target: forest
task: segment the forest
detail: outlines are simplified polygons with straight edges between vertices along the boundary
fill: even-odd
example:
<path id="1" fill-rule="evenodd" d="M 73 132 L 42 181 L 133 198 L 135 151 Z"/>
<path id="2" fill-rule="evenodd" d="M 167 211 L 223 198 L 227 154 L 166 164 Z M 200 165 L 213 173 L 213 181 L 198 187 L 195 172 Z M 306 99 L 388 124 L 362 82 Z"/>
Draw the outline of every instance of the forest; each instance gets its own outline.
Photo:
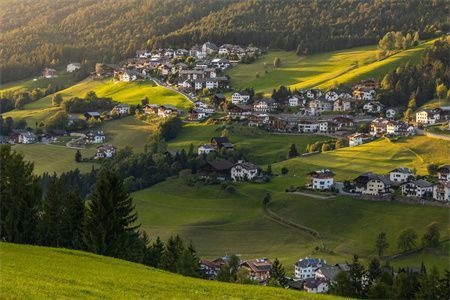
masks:
<path id="1" fill-rule="evenodd" d="M 300 0 L 284 1 L 270 0 L 266 1 L 248 0 L 170 0 L 164 1 L 152 0 L 140 1 L 136 0 L 124 1 L 104 0 L 100 1 L 82 0 L 78 1 L 52 0 L 33 1 L 29 0 L 12 0 L 0 2 L 0 41 L 1 83 L 22 79 L 39 74 L 43 67 L 63 68 L 68 62 L 80 62 L 93 67 L 96 62 L 116 62 L 134 55 L 136 49 L 164 47 L 187 47 L 209 41 L 219 44 L 232 43 L 297 51 L 301 55 L 376 43 L 386 32 L 393 31 L 412 34 L 417 31 L 424 39 L 447 32 L 449 27 L 447 20 L 448 2 L 444 0 L 381 1 L 377 0 L 356 1 L 352 0 L 312 1 Z"/>

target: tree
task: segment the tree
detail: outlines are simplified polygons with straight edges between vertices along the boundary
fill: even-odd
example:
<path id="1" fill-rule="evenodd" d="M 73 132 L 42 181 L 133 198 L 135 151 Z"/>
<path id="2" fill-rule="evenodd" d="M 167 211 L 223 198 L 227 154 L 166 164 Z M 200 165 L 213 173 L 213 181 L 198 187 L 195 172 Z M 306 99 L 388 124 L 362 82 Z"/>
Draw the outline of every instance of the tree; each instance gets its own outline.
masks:
<path id="1" fill-rule="evenodd" d="M 61 94 L 54 94 L 52 98 L 52 105 L 55 106 L 60 106 L 61 102 L 62 104 L 63 99 Z"/>
<path id="2" fill-rule="evenodd" d="M 160 266 L 161 265 L 161 261 L 164 254 L 165 246 L 164 244 L 158 236 L 154 243 L 150 246 L 144 258 L 143 263 L 150 266 L 155 267 L 155 268 Z"/>
<path id="3" fill-rule="evenodd" d="M 371 284 L 374 282 L 381 276 L 382 272 L 381 266 L 380 262 L 378 258 L 374 258 L 370 261 L 367 272 L 367 276 L 369 280 L 370 285 Z"/>
<path id="4" fill-rule="evenodd" d="M 444 84 L 440 84 L 436 86 L 436 90 L 435 91 L 436 97 L 438 97 L 439 101 L 445 99 L 445 98 L 447 94 L 448 89 L 447 88 Z"/>
<path id="5" fill-rule="evenodd" d="M 61 231 L 61 242 L 62 246 L 73 249 L 82 249 L 84 245 L 83 240 L 83 225 L 85 210 L 85 204 L 82 198 L 78 189 L 72 189 L 64 192 L 64 210 L 62 211 L 61 218 L 62 219 L 60 233 Z"/>
<path id="6" fill-rule="evenodd" d="M 437 174 L 438 166 L 439 165 L 433 164 L 429 164 L 427 167 L 428 172 L 429 174 L 434 176 L 435 175 Z"/>
<path id="7" fill-rule="evenodd" d="M 279 57 L 275 57 L 274 60 L 273 64 L 274 68 L 277 68 L 281 66 L 281 61 Z"/>
<path id="8" fill-rule="evenodd" d="M 23 108 L 26 103 L 25 99 L 21 96 L 20 96 L 16 99 L 15 104 L 15 108 L 20 110 L 21 109 Z"/>
<path id="9" fill-rule="evenodd" d="M 282 175 L 286 175 L 289 171 L 287 167 L 282 167 L 281 172 Z"/>
<path id="10" fill-rule="evenodd" d="M 20 154 L 11 150 L 10 145 L 1 145 L 0 152 L 0 192 L 1 196 L 0 207 L 0 238 L 4 241 L 18 243 L 32 243 L 36 241 L 38 217 L 38 207 L 42 194 L 38 178 L 33 174 L 34 164 L 24 161 L 24 157 Z"/>
<path id="11" fill-rule="evenodd" d="M 264 197 L 263 200 L 263 204 L 266 206 L 270 203 L 271 199 L 271 194 L 268 192 L 267 192 Z"/>
<path id="12" fill-rule="evenodd" d="M 353 289 L 353 287 L 351 283 L 349 273 L 344 271 L 341 271 L 337 273 L 335 277 L 334 282 L 331 283 L 330 292 L 332 294 L 345 297 L 354 297 L 355 293 Z"/>
<path id="13" fill-rule="evenodd" d="M 270 276 L 269 285 L 274 286 L 286 287 L 287 285 L 287 281 L 284 267 L 283 266 L 277 258 L 276 258 L 273 263 L 270 272 Z"/>
<path id="14" fill-rule="evenodd" d="M 226 128 L 224 129 L 223 129 L 221 133 L 221 137 L 229 137 L 229 132 L 227 128 Z"/>
<path id="15" fill-rule="evenodd" d="M 295 144 L 291 144 L 290 149 L 288 154 L 288 158 L 293 158 L 298 156 L 299 154 L 296 148 L 296 145 Z"/>
<path id="16" fill-rule="evenodd" d="M 217 280 L 219 281 L 228 282 L 236 282 L 237 278 L 237 273 L 239 269 L 240 261 L 239 257 L 235 256 L 237 255 L 233 255 L 228 258 L 228 260 L 222 267 L 219 271 L 217 276 Z"/>
<path id="17" fill-rule="evenodd" d="M 368 298 L 371 299 L 389 299 L 390 297 L 390 286 L 385 283 L 380 281 L 381 282 L 377 282 L 370 286 L 369 290 L 368 291 Z"/>
<path id="18" fill-rule="evenodd" d="M 426 231 L 422 238 L 422 243 L 424 247 L 436 247 L 439 245 L 440 235 L 440 230 L 439 226 L 437 222 L 432 222 L 427 226 Z"/>
<path id="19" fill-rule="evenodd" d="M 266 175 L 271 176 L 273 175 L 271 164 L 270 164 L 267 166 Z"/>
<path id="20" fill-rule="evenodd" d="M 399 250 L 403 251 L 407 251 L 413 249 L 416 245 L 416 241 L 418 237 L 416 233 L 413 229 L 409 228 L 411 229 L 406 229 L 401 232 L 398 238 L 397 242 L 397 246 Z"/>
<path id="21" fill-rule="evenodd" d="M 161 260 L 160 268 L 173 272 L 177 272 L 177 264 L 178 260 L 185 248 L 184 249 L 184 244 L 180 237 L 177 235 L 174 237 L 170 237 L 166 243 L 166 247 L 162 257 Z"/>
<path id="22" fill-rule="evenodd" d="M 82 156 L 80 150 L 77 150 L 76 154 L 75 152 L 75 161 L 77 162 L 81 162 L 82 160 Z"/>
<path id="23" fill-rule="evenodd" d="M 354 291 L 354 295 L 351 295 L 355 297 L 356 297 L 360 299 L 364 297 L 364 291 L 363 278 L 366 272 L 363 265 L 359 263 L 359 259 L 357 255 L 354 255 L 352 263 L 348 272 L 349 274 L 349 281 L 353 291 Z"/>
<path id="24" fill-rule="evenodd" d="M 326 143 L 323 143 L 321 148 L 321 152 L 325 152 L 330 150 L 330 146 Z"/>
<path id="25" fill-rule="evenodd" d="M 389 242 L 388 244 L 387 239 L 386 233 L 382 232 L 377 236 L 377 237 L 375 245 L 375 248 L 379 257 L 381 257 L 385 251 L 389 246 Z"/>
<path id="26" fill-rule="evenodd" d="M 440 298 L 439 281 L 439 270 L 434 266 L 428 274 L 422 274 L 419 280 L 419 287 L 417 292 L 415 295 L 417 299 L 449 299 L 447 298 Z"/>
<path id="27" fill-rule="evenodd" d="M 199 261 L 198 257 L 195 255 L 195 251 L 196 250 L 192 251 L 189 249 L 183 249 L 180 254 L 178 258 L 176 263 L 176 267 L 177 273 L 181 274 L 185 276 L 195 277 L 199 277 Z"/>
<path id="28" fill-rule="evenodd" d="M 88 250 L 94 253 L 120 258 L 127 259 L 133 256 L 133 245 L 139 236 L 138 230 L 141 225 L 134 225 L 137 218 L 132 200 L 130 196 L 124 188 L 122 180 L 113 171 L 104 169 L 99 173 L 95 186 L 88 203 L 86 214 L 84 229 L 84 241 Z"/>
<path id="29" fill-rule="evenodd" d="M 339 149 L 345 147 L 346 145 L 346 141 L 343 139 L 338 139 L 335 144 L 335 149 Z"/>
<path id="30" fill-rule="evenodd" d="M 60 247 L 62 240 L 61 225 L 62 227 L 62 219 L 63 203 L 65 199 L 62 182 L 54 175 L 48 191 L 43 201 L 43 208 L 39 215 L 41 215 L 39 225 L 39 236 L 40 244 L 50 246 Z"/>

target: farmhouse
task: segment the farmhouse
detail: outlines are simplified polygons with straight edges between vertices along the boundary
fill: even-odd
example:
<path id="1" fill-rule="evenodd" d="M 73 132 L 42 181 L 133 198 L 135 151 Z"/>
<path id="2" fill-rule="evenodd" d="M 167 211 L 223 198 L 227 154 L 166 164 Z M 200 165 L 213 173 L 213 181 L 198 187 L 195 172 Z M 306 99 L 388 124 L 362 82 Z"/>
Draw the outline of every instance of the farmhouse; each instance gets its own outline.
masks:
<path id="1" fill-rule="evenodd" d="M 27 132 L 23 132 L 19 133 L 18 138 L 18 143 L 23 144 L 29 144 L 37 142 L 37 136 L 33 133 L 29 131 L 25 131 Z"/>
<path id="2" fill-rule="evenodd" d="M 88 120 L 92 118 L 97 120 L 101 119 L 101 116 L 99 112 L 93 111 L 92 112 L 88 112 L 84 113 L 84 115 L 87 121 Z"/>
<path id="3" fill-rule="evenodd" d="M 319 129 L 320 124 L 318 121 L 314 121 L 300 120 L 298 124 L 298 131 L 302 133 L 313 133 L 318 131 Z"/>
<path id="4" fill-rule="evenodd" d="M 300 260 L 294 264 L 295 271 L 294 272 L 294 276 L 296 280 L 303 280 L 309 278 L 313 278 L 315 277 L 315 273 L 317 269 L 326 265 L 326 261 L 323 260 L 318 258 L 310 258 L 306 257 L 306 258 Z"/>
<path id="5" fill-rule="evenodd" d="M 204 112 L 208 114 L 214 113 L 214 108 L 213 108 L 205 101 L 199 100 L 195 102 L 194 101 L 194 105 L 196 109 Z M 218 95 L 220 95 L 219 93 Z"/>
<path id="6" fill-rule="evenodd" d="M 369 135 L 364 133 L 355 133 L 348 136 L 349 146 L 350 147 L 354 147 L 362 144 L 367 142 L 371 140 L 373 138 Z"/>
<path id="7" fill-rule="evenodd" d="M 226 83 L 228 82 L 228 78 L 226 77 L 214 77 L 210 78 L 204 78 L 196 79 L 194 82 L 194 86 L 195 90 L 200 90 L 206 88 L 210 90 L 213 89 L 217 89 L 226 87 Z"/>
<path id="8" fill-rule="evenodd" d="M 391 192 L 391 183 L 389 179 L 383 175 L 376 174 L 369 172 L 361 175 L 354 180 L 356 185 L 356 191 L 364 195 L 382 195 Z"/>
<path id="9" fill-rule="evenodd" d="M 250 279 L 258 281 L 260 283 L 267 283 L 270 277 L 270 272 L 272 265 L 272 263 L 266 258 L 261 258 L 263 259 L 249 260 L 248 260 L 241 262 L 240 267 L 241 268 L 247 269 L 249 272 L 249 277 Z"/>
<path id="10" fill-rule="evenodd" d="M 445 165 L 439 168 L 438 168 L 437 172 L 438 180 L 441 181 L 450 181 L 450 165 Z"/>
<path id="11" fill-rule="evenodd" d="M 158 112 L 158 108 L 160 107 L 156 104 L 146 104 L 143 109 L 144 114 L 157 114 Z"/>
<path id="12" fill-rule="evenodd" d="M 439 121 L 441 116 L 440 115 L 440 109 L 429 109 L 427 110 L 422 110 L 416 113 L 416 123 L 421 124 L 428 125 L 432 125 Z"/>
<path id="13" fill-rule="evenodd" d="M 131 71 L 126 69 L 121 69 L 123 70 L 114 71 L 114 78 L 119 81 L 125 82 L 129 82 L 137 80 L 137 75 L 135 74 Z"/>
<path id="14" fill-rule="evenodd" d="M 128 115 L 130 111 L 130 106 L 126 104 L 118 104 L 113 108 L 111 112 L 114 113 L 116 113 L 121 116 L 126 115 Z"/>
<path id="15" fill-rule="evenodd" d="M 421 180 L 410 181 L 406 182 L 401 185 L 401 191 L 403 196 L 411 197 L 424 198 L 429 197 L 432 195 L 433 191 L 433 184 L 425 180 L 419 179 Z"/>
<path id="16" fill-rule="evenodd" d="M 247 104 L 250 99 L 250 94 L 244 91 L 240 91 L 242 92 L 236 92 L 232 94 L 231 101 L 234 104 Z"/>
<path id="17" fill-rule="evenodd" d="M 387 109 L 385 113 L 386 117 L 386 118 L 393 119 L 397 113 L 397 110 L 393 108 L 388 108 L 390 109 Z"/>
<path id="18" fill-rule="evenodd" d="M 223 261 L 214 260 L 216 261 L 210 261 L 206 259 L 201 259 L 199 264 L 201 273 L 205 276 L 204 277 L 210 280 L 215 280 L 217 277 L 217 275 L 223 265 Z"/>
<path id="19" fill-rule="evenodd" d="M 363 111 L 370 114 L 375 114 L 380 113 L 383 109 L 384 107 L 380 102 L 376 101 L 369 101 L 371 102 L 366 102 L 363 106 Z"/>
<path id="20" fill-rule="evenodd" d="M 304 280 L 303 285 L 305 291 L 309 293 L 327 293 L 329 289 L 329 284 L 326 279 L 320 278 L 308 278 Z"/>
<path id="21" fill-rule="evenodd" d="M 326 92 L 324 96 L 326 100 L 331 101 L 336 101 L 339 97 L 339 92 L 336 90 L 331 90 L 327 92 Z"/>
<path id="22" fill-rule="evenodd" d="M 220 58 L 216 58 L 211 61 L 212 65 L 217 68 L 222 70 L 226 70 L 227 68 L 231 67 L 231 65 L 228 59 Z"/>
<path id="23" fill-rule="evenodd" d="M 221 160 L 217 159 L 212 161 L 208 161 L 206 164 L 201 167 L 200 174 L 202 178 L 206 179 L 210 179 L 213 177 L 217 178 L 219 180 L 226 180 L 230 175 L 230 169 L 231 169 L 233 165 L 230 161 L 226 160 Z"/>
<path id="24" fill-rule="evenodd" d="M 436 184 L 433 188 L 433 199 L 439 201 L 445 202 L 449 202 L 450 200 L 450 182 L 448 181 L 446 182 L 440 182 Z"/>
<path id="25" fill-rule="evenodd" d="M 43 77 L 46 78 L 54 78 L 58 77 L 57 72 L 55 69 L 51 68 L 45 68 L 43 71 Z"/>
<path id="26" fill-rule="evenodd" d="M 104 131 L 98 131 L 94 132 L 88 132 L 85 137 L 84 139 L 86 143 L 93 143 L 95 144 L 104 143 L 106 139 L 106 137 L 103 132 Z"/>
<path id="27" fill-rule="evenodd" d="M 389 172 L 389 178 L 391 182 L 396 183 L 404 183 L 414 178 L 414 174 L 412 170 L 406 167 L 399 167 L 401 168 L 397 168 Z"/>
<path id="28" fill-rule="evenodd" d="M 321 278 L 331 283 L 335 281 L 336 275 L 340 272 L 345 272 L 349 271 L 350 267 L 348 264 L 334 264 L 336 265 L 328 266 L 330 265 L 325 265 L 319 268 L 315 271 L 315 278 L 317 279 Z"/>
<path id="29" fill-rule="evenodd" d="M 112 145 L 103 145 L 97 147 L 97 152 L 94 158 L 96 159 L 103 158 L 110 158 L 114 156 L 116 151 L 116 148 Z"/>
<path id="30" fill-rule="evenodd" d="M 323 169 L 323 170 L 314 171 L 308 174 L 309 176 L 309 185 L 312 189 L 319 190 L 328 190 L 333 187 L 334 183 L 334 173 L 327 169 Z"/>
<path id="31" fill-rule="evenodd" d="M 207 55 L 212 55 L 218 53 L 219 48 L 213 43 L 209 42 L 207 42 L 202 45 L 202 52 L 206 54 Z"/>
<path id="32" fill-rule="evenodd" d="M 68 72 L 70 73 L 75 71 L 81 68 L 81 64 L 79 63 L 71 63 L 66 66 L 67 73 Z"/>
<path id="33" fill-rule="evenodd" d="M 158 111 L 157 113 L 158 117 L 166 118 L 167 117 L 174 116 L 178 115 L 179 111 L 178 110 L 175 106 L 169 104 L 165 104 L 158 107 Z"/>
<path id="34" fill-rule="evenodd" d="M 278 104 L 272 99 L 263 99 L 255 102 L 253 106 L 253 110 L 256 112 L 271 112 L 276 110 L 278 106 Z"/>
<path id="35" fill-rule="evenodd" d="M 338 129 L 338 125 L 335 122 L 331 121 L 319 121 L 319 131 L 322 133 L 333 133 Z"/>
<path id="36" fill-rule="evenodd" d="M 268 124 L 270 120 L 270 118 L 269 114 L 263 113 L 253 113 L 248 116 L 248 124 L 246 124 L 250 127 L 260 127 L 264 126 Z"/>
<path id="37" fill-rule="evenodd" d="M 235 181 L 243 181 L 252 180 L 259 176 L 260 176 L 260 168 L 256 165 L 252 163 L 239 160 L 231 169 L 231 179 Z"/>
<path id="38" fill-rule="evenodd" d="M 232 150 L 234 149 L 234 145 L 231 143 L 227 137 L 213 137 L 211 140 L 211 144 L 214 148 L 215 150 L 219 151 L 223 149 L 228 150 Z"/>
<path id="39" fill-rule="evenodd" d="M 206 144 L 204 145 L 202 145 L 198 147 L 198 153 L 199 155 L 206 154 L 210 153 L 215 151 L 215 149 L 212 145 Z"/>

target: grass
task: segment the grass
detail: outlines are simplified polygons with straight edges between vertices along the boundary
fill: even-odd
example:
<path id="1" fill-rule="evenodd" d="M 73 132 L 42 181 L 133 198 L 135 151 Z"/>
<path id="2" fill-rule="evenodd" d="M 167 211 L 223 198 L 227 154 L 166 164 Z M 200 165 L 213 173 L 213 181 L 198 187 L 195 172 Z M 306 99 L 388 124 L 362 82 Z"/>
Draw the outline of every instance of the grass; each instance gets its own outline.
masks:
<path id="1" fill-rule="evenodd" d="M 74 78 L 73 74 L 65 72 L 61 72 L 58 78 L 47 78 L 39 77 L 27 79 L 11 82 L 4 84 L 0 85 L 0 94 L 7 92 L 21 92 L 30 91 L 37 88 L 46 89 L 50 85 L 56 86 L 64 88 L 72 85 L 76 82 Z"/>
<path id="2" fill-rule="evenodd" d="M 314 135 L 285 135 L 269 134 L 261 129 L 246 127 L 238 125 L 233 125 L 228 129 L 230 141 L 238 148 L 243 148 L 248 149 L 248 155 L 254 163 L 265 164 L 272 163 L 278 161 L 285 160 L 291 144 L 296 144 L 297 150 L 301 152 L 305 151 L 307 144 L 322 140 L 329 140 L 329 137 Z M 213 136 L 221 136 L 221 132 L 226 127 L 223 125 L 208 125 L 201 123 L 199 124 L 188 124 L 184 125 L 180 134 L 173 140 L 168 143 L 169 149 L 188 149 L 191 143 L 196 147 L 202 144 L 208 144 Z"/>
<path id="3" fill-rule="evenodd" d="M 140 298 L 163 299 L 326 299 L 337 299 L 337 297 L 326 295 L 317 295 L 277 288 L 247 285 L 229 284 L 185 277 L 167 272 L 113 258 L 101 256 L 79 251 L 62 249 L 4 243 L 0 243 L 0 251 L 2 259 L 0 263 L 0 292 L 2 299 L 59 298 L 74 298 L 133 299 Z"/>
<path id="4" fill-rule="evenodd" d="M 345 84 L 372 77 L 381 78 L 388 71 L 408 61 L 417 62 L 423 50 L 431 45 L 432 41 L 428 41 L 415 48 L 403 51 L 382 60 L 377 60 L 378 49 L 375 45 L 355 48 L 311 55 L 312 56 L 300 57 L 293 52 L 279 51 L 271 51 L 252 64 L 241 64 L 231 69 L 228 73 L 231 77 L 231 84 L 236 90 L 252 86 L 257 92 L 271 93 L 273 88 L 277 88 L 281 85 L 288 86 L 292 89 L 299 89 L 316 87 L 326 89 L 333 87 L 336 83 Z M 272 67 L 275 57 L 281 58 L 281 66 L 277 68 Z"/>

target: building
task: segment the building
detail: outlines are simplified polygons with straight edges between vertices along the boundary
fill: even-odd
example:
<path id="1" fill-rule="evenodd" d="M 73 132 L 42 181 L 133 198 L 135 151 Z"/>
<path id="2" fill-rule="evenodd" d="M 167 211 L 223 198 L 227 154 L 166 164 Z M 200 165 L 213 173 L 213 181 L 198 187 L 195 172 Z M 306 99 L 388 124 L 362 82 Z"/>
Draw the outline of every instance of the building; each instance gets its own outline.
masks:
<path id="1" fill-rule="evenodd" d="M 439 181 L 443 181 L 445 182 L 450 181 L 450 165 L 445 165 L 439 168 L 438 167 L 437 173 L 438 179 Z"/>
<path id="2" fill-rule="evenodd" d="M 399 167 L 401 168 L 397 168 L 389 172 L 389 180 L 394 183 L 403 183 L 408 181 L 414 178 L 414 174 L 412 170 L 406 167 Z"/>
<path id="3" fill-rule="evenodd" d="M 158 107 L 157 113 L 158 117 L 160 117 L 164 118 L 178 115 L 179 111 L 178 110 L 175 106 L 167 104 L 166 104 Z"/>
<path id="4" fill-rule="evenodd" d="M 306 258 L 300 260 L 294 264 L 294 274 L 295 280 L 304 280 L 308 278 L 313 278 L 315 277 L 315 273 L 317 269 L 326 265 L 326 261 L 323 260 L 318 258 L 310 258 L 306 257 Z"/>
<path id="5" fill-rule="evenodd" d="M 211 140 L 211 144 L 214 148 L 215 150 L 219 151 L 223 149 L 228 150 L 232 150 L 234 149 L 234 145 L 231 143 L 227 137 L 213 137 Z"/>
<path id="6" fill-rule="evenodd" d="M 373 138 L 369 135 L 364 133 L 355 133 L 348 136 L 349 147 L 352 147 L 360 145 L 369 141 Z"/>
<path id="7" fill-rule="evenodd" d="M 327 100 L 323 98 L 318 98 L 320 99 L 311 100 L 309 103 L 309 108 L 315 112 L 319 112 L 332 111 L 333 109 L 333 102 Z"/>
<path id="8" fill-rule="evenodd" d="M 374 88 L 359 84 L 357 86 L 356 84 L 353 88 L 352 94 L 354 99 L 366 101 L 373 101 L 376 95 L 376 91 Z"/>
<path id="9" fill-rule="evenodd" d="M 265 284 L 270 278 L 270 272 L 272 265 L 272 264 L 267 258 L 264 258 L 260 259 L 252 260 L 248 260 L 241 262 L 240 267 L 240 268 L 247 269 L 249 272 L 249 277 L 250 279 L 258 281 L 260 283 Z"/>
<path id="10" fill-rule="evenodd" d="M 396 115 L 397 114 L 397 110 L 393 108 L 388 108 L 390 109 L 387 109 L 385 113 L 387 119 L 388 118 L 393 119 Z"/>
<path id="11" fill-rule="evenodd" d="M 384 107 L 380 102 L 376 101 L 368 101 L 370 102 L 366 102 L 363 106 L 363 111 L 369 114 L 377 114 L 383 111 Z"/>
<path id="12" fill-rule="evenodd" d="M 309 185 L 312 189 L 319 190 L 328 190 L 332 188 L 334 184 L 334 173 L 327 169 L 321 169 L 323 170 L 314 171 L 308 174 L 309 176 Z"/>
<path id="13" fill-rule="evenodd" d="M 337 274 L 340 272 L 345 272 L 349 271 L 350 267 L 348 264 L 334 264 L 336 265 L 328 266 L 330 265 L 325 265 L 319 268 L 315 271 L 315 277 L 316 279 L 320 278 L 324 279 L 330 283 L 334 282 Z"/>
<path id="14" fill-rule="evenodd" d="M 67 72 L 69 72 L 70 73 L 75 71 L 81 68 L 81 64 L 79 63 L 72 63 L 68 64 L 66 68 Z"/>
<path id="15" fill-rule="evenodd" d="M 440 119 L 440 109 L 430 109 L 426 110 L 422 110 L 416 113 L 416 123 L 421 124 L 428 125 L 432 125 L 439 121 Z"/>
<path id="16" fill-rule="evenodd" d="M 97 144 L 103 143 L 106 141 L 106 137 L 103 131 L 97 131 L 95 132 L 88 132 L 85 137 L 84 139 L 86 143 L 90 143 Z"/>
<path id="17" fill-rule="evenodd" d="M 407 136 L 414 135 L 415 133 L 415 127 L 402 121 L 398 121 L 392 120 L 387 122 L 386 127 L 386 133 L 398 136 Z"/>
<path id="18" fill-rule="evenodd" d="M 228 179 L 230 176 L 230 171 L 233 165 L 230 161 L 226 160 L 218 159 L 216 159 L 212 161 L 209 161 L 204 165 L 201 168 L 199 173 L 200 173 L 201 178 L 206 179 L 210 179 L 215 178 L 218 180 L 222 181 Z"/>
<path id="19" fill-rule="evenodd" d="M 127 82 L 131 82 L 137 80 L 137 75 L 131 71 L 126 69 L 121 69 L 123 70 L 114 71 L 114 78 L 119 81 Z"/>
<path id="20" fill-rule="evenodd" d="M 354 102 L 350 99 L 343 99 L 339 98 L 333 102 L 333 111 L 348 111 L 352 110 L 354 105 L 353 104 Z"/>
<path id="21" fill-rule="evenodd" d="M 123 115 L 128 115 L 130 111 L 130 106 L 126 104 L 118 104 L 113 108 L 112 113 L 117 113 L 117 114 L 122 116 Z"/>
<path id="22" fill-rule="evenodd" d="M 198 153 L 199 155 L 208 154 L 215 151 L 215 149 L 212 145 L 206 144 L 204 145 L 202 145 L 198 147 Z"/>
<path id="23" fill-rule="evenodd" d="M 329 285 L 328 281 L 322 278 L 308 278 L 304 280 L 303 285 L 305 291 L 309 293 L 327 293 L 329 289 Z"/>
<path id="24" fill-rule="evenodd" d="M 437 201 L 445 202 L 449 202 L 450 200 L 450 182 L 448 181 L 446 182 L 440 182 L 433 186 L 433 199 Z"/>
<path id="25" fill-rule="evenodd" d="M 242 92 L 236 92 L 232 94 L 231 101 L 234 104 L 247 104 L 250 99 L 250 95 L 246 92 L 244 91 L 240 91 Z"/>
<path id="26" fill-rule="evenodd" d="M 293 96 L 288 99 L 288 103 L 290 107 L 295 107 L 299 106 L 299 98 L 295 96 Z"/>
<path id="27" fill-rule="evenodd" d="M 206 278 L 210 280 L 215 280 L 217 277 L 217 275 L 224 263 L 224 262 L 220 260 L 210 261 L 206 259 L 201 259 L 199 264 L 200 268 L 200 272 L 204 275 L 204 278 Z"/>
<path id="28" fill-rule="evenodd" d="M 303 120 L 298 122 L 298 131 L 301 133 L 314 133 L 318 131 L 320 126 L 320 123 L 317 121 L 311 121 Z"/>
<path id="29" fill-rule="evenodd" d="M 235 181 L 250 181 L 260 176 L 261 170 L 258 166 L 252 163 L 239 160 L 231 169 L 231 179 Z"/>
<path id="30" fill-rule="evenodd" d="M 266 113 L 275 111 L 277 109 L 278 105 L 273 99 L 264 99 L 256 101 L 253 105 L 253 110 L 256 112 L 262 112 Z"/>
<path id="31" fill-rule="evenodd" d="M 412 197 L 423 198 L 427 198 L 432 196 L 433 192 L 433 184 L 425 180 L 420 179 L 420 180 L 409 181 L 402 184 L 401 187 L 401 191 L 403 196 Z"/>
<path id="32" fill-rule="evenodd" d="M 373 136 L 380 136 L 386 133 L 387 127 L 388 122 L 389 124 L 389 120 L 382 118 L 375 118 L 370 124 L 370 134 Z"/>
<path id="33" fill-rule="evenodd" d="M 112 145 L 103 145 L 97 147 L 97 152 L 94 158 L 96 159 L 103 158 L 110 158 L 114 156 L 116 151 L 116 148 Z"/>
<path id="34" fill-rule="evenodd" d="M 29 144 L 37 142 L 37 137 L 34 133 L 27 131 L 25 132 L 23 132 L 19 133 L 18 138 L 18 143 L 23 144 Z"/>
<path id="35" fill-rule="evenodd" d="M 45 68 L 43 71 L 43 77 L 46 78 L 54 78 L 58 77 L 58 75 L 56 70 L 52 68 Z"/>
<path id="36" fill-rule="evenodd" d="M 383 195 L 391 192 L 392 185 L 390 181 L 386 176 L 373 173 L 369 172 L 363 174 L 359 176 L 354 180 L 356 187 L 356 192 L 360 193 L 364 195 Z"/>
<path id="37" fill-rule="evenodd" d="M 188 112 L 188 116 L 187 119 L 191 121 L 199 121 L 203 120 L 207 118 L 207 113 L 199 109 L 193 109 Z"/>
<path id="38" fill-rule="evenodd" d="M 332 121 L 320 121 L 319 124 L 319 131 L 322 133 L 333 133 L 337 131 L 338 129 L 338 125 Z"/>

